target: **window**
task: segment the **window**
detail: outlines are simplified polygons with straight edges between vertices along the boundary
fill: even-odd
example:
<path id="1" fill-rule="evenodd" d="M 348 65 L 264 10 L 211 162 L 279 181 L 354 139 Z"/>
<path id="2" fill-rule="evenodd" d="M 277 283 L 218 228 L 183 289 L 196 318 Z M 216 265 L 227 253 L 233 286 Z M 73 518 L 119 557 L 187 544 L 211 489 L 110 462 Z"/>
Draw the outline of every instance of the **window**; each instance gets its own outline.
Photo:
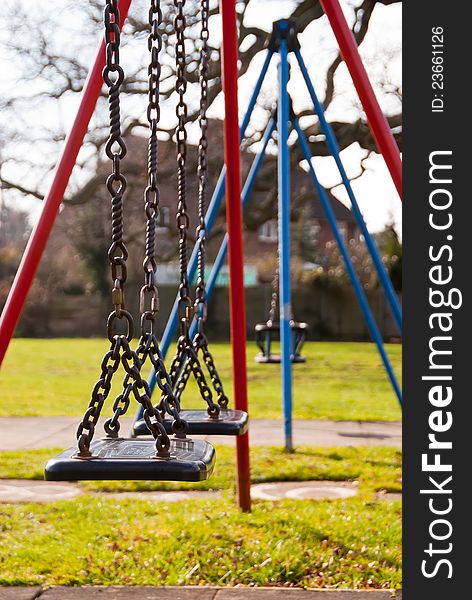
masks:
<path id="1" fill-rule="evenodd" d="M 170 209 L 167 207 L 160 207 L 157 219 L 157 226 L 160 228 L 169 228 L 170 222 Z"/>
<path id="2" fill-rule="evenodd" d="M 268 221 L 263 224 L 259 227 L 259 240 L 265 242 L 277 242 L 278 238 L 278 225 L 277 220 L 273 219 L 273 220 Z"/>

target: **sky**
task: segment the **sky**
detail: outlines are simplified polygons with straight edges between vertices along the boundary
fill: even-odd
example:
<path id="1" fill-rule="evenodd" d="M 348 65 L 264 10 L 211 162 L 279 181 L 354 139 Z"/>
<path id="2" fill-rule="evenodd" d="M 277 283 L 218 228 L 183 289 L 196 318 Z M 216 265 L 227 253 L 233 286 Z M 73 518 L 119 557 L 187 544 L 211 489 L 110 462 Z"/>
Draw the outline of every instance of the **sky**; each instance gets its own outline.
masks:
<path id="1" fill-rule="evenodd" d="M 360 49 L 368 74 L 372 81 L 383 111 L 387 114 L 398 112 L 399 105 L 384 95 L 376 82 L 384 78 L 385 69 L 392 83 L 401 86 L 401 3 L 388 6 L 377 4 L 370 22 L 369 31 Z M 366 162 L 367 170 L 362 177 L 353 181 L 352 186 L 370 231 L 378 231 L 393 220 L 400 235 L 402 226 L 401 203 L 382 156 L 374 154 Z M 299 38 L 303 55 L 319 99 L 324 97 L 324 77 L 327 67 L 336 55 L 337 44 L 326 16 L 310 24 Z M 344 62 L 338 69 L 336 80 L 338 94 L 326 112 L 328 121 L 339 119 L 356 119 L 360 105 L 351 79 Z M 260 0 L 256 3 L 251 3 L 246 16 L 249 24 L 256 24 L 260 27 L 270 13 L 267 29 L 271 27 L 271 22 L 287 16 L 292 2 L 282 0 Z M 292 59 L 291 80 L 289 90 L 293 98 L 296 111 L 311 108 L 310 100 L 297 66 Z M 322 184 L 330 187 L 341 181 L 334 160 L 330 157 L 318 157 L 312 161 Z M 366 154 L 357 143 L 342 151 L 341 156 L 349 177 L 356 177 L 360 171 L 360 161 Z M 263 59 L 263 55 L 258 55 L 252 68 L 240 81 L 240 104 L 244 106 L 257 78 Z M 332 191 L 347 206 L 351 206 L 344 188 L 340 186 Z M 274 63 L 267 79 L 272 81 L 272 94 L 276 93 L 276 67 Z M 340 1 L 346 16 L 351 23 L 354 17 L 349 3 Z M 386 56 L 385 60 L 379 61 L 378 56 Z"/>
<path id="2" fill-rule="evenodd" d="M 383 110 L 387 114 L 399 111 L 399 101 L 384 94 L 378 82 L 387 79 L 394 85 L 401 86 L 401 3 L 388 6 L 377 4 L 372 16 L 369 31 L 361 47 L 361 54 Z M 387 223 L 394 222 L 397 230 L 401 235 L 401 203 L 382 157 L 375 153 L 364 163 L 369 168 L 361 177 L 353 181 L 353 188 L 369 229 L 373 231 L 380 231 Z M 336 55 L 337 46 L 326 16 L 310 24 L 300 37 L 301 51 L 318 95 L 322 100 L 324 92 L 324 80 L 326 69 Z M 328 120 L 356 120 L 361 109 L 355 90 L 346 67 L 343 63 L 338 69 L 336 77 L 337 94 L 326 113 Z M 293 0 L 252 0 L 247 11 L 245 24 L 265 28 L 269 33 L 273 21 L 288 16 L 293 6 Z M 71 126 L 78 101 L 77 95 L 59 105 L 52 111 L 39 103 L 33 115 L 45 122 L 51 121 L 51 126 L 60 122 L 67 128 Z M 259 74 L 265 53 L 258 53 L 245 76 L 240 78 L 239 87 L 240 117 L 244 114 L 247 103 Z M 311 109 L 310 99 L 297 65 L 293 62 L 289 91 L 294 100 L 295 111 Z M 329 187 L 335 186 L 341 181 L 332 157 L 317 157 L 313 163 L 322 184 Z M 357 143 L 342 151 L 342 158 L 349 176 L 356 177 L 360 171 L 360 161 L 366 154 Z M 7 86 L 16 85 L 16 68 L 13 62 L 0 54 L 0 91 Z M 272 61 L 262 92 L 265 101 L 275 101 L 277 92 L 277 61 Z M 33 219 L 39 215 L 40 202 L 34 199 L 21 202 L 21 206 L 31 212 Z M 223 118 L 223 98 L 219 96 L 208 114 L 212 117 Z M 218 18 L 214 17 L 210 27 L 210 35 L 214 41 L 222 34 Z M 253 125 L 260 129 L 266 116 L 265 111 L 255 109 Z M 332 190 L 335 196 L 349 206 L 347 195 L 343 187 L 339 185 Z M 342 1 L 342 6 L 348 20 L 353 21 L 351 2 Z M 84 50 L 84 57 L 93 56 L 95 40 Z M 14 165 L 7 165 L 9 178 L 19 175 Z M 60 9 L 61 0 L 52 0 L 48 7 Z M 25 0 L 7 0 L 10 5 L 25 4 Z M 301 124 L 313 121 L 308 116 Z M 175 108 L 168 106 L 169 115 Z M 64 35 L 64 44 L 69 40 Z M 275 144 L 270 150 L 275 153 Z M 190 131 L 190 141 L 194 134 Z"/>

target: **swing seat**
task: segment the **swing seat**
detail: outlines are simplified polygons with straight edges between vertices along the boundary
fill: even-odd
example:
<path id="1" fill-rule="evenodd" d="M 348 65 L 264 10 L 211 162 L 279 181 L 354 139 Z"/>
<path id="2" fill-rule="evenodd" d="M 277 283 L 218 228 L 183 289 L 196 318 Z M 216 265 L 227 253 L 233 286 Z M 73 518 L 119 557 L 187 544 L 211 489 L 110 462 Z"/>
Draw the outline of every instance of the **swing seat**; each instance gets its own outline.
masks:
<path id="1" fill-rule="evenodd" d="M 213 418 L 209 416 L 206 410 L 182 410 L 180 414 L 183 420 L 187 422 L 189 435 L 213 435 L 236 436 L 243 435 L 248 430 L 248 416 L 246 412 L 239 410 L 225 409 L 221 409 L 218 418 Z M 134 423 L 132 431 L 132 436 L 150 435 L 150 432 L 142 418 Z M 168 433 L 172 433 L 172 420 L 168 419 L 164 419 L 163 423 Z"/>
<path id="2" fill-rule="evenodd" d="M 256 363 L 263 364 L 279 364 L 282 362 L 282 358 L 280 354 L 276 354 L 272 353 L 270 355 L 266 355 L 261 352 L 256 355 L 254 359 Z M 306 363 L 306 357 L 301 355 L 295 355 L 291 354 L 291 363 Z"/>
<path id="3" fill-rule="evenodd" d="M 280 332 L 280 322 L 268 321 L 264 323 L 259 323 L 255 325 L 255 329 L 256 333 L 261 332 L 273 331 L 274 332 Z M 290 322 L 290 327 L 292 331 L 301 332 L 307 332 L 309 329 L 309 325 L 304 322 L 299 322 L 292 320 Z"/>
<path id="4" fill-rule="evenodd" d="M 203 440 L 171 439 L 170 458 L 166 459 L 155 457 L 155 440 L 141 440 L 117 438 L 105 438 L 92 442 L 90 448 L 92 458 L 77 458 L 77 447 L 70 448 L 49 461 L 45 468 L 45 479 L 49 481 L 110 480 L 141 480 L 198 482 L 208 479 L 213 471 L 215 460 L 215 451 L 212 445 Z"/>
<path id="5" fill-rule="evenodd" d="M 281 354 L 276 354 L 271 352 L 271 347 L 276 335 L 280 340 L 280 322 L 275 322 L 270 320 L 264 323 L 255 324 L 256 342 L 261 351 L 255 357 L 255 362 L 262 364 L 277 363 L 281 363 Z M 308 323 L 290 320 L 290 327 L 292 334 L 292 346 L 293 350 L 291 356 L 291 363 L 305 363 L 307 358 L 300 354 L 301 350 L 306 339 L 309 328 Z"/>

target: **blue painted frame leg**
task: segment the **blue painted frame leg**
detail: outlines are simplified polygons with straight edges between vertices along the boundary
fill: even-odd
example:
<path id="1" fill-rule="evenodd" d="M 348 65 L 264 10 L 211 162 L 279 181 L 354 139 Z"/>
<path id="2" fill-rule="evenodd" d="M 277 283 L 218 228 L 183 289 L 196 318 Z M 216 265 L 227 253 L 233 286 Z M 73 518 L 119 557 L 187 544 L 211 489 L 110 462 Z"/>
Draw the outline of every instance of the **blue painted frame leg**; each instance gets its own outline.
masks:
<path id="1" fill-rule="evenodd" d="M 278 122 L 278 226 L 279 252 L 280 308 L 281 371 L 284 421 L 285 447 L 287 451 L 293 451 L 292 424 L 292 334 L 290 324 L 292 318 L 290 268 L 290 171 L 288 138 L 289 134 L 289 98 L 287 89 L 289 74 L 288 51 L 286 41 L 281 38 L 279 52 L 280 56 L 279 71 Z"/>
<path id="2" fill-rule="evenodd" d="M 328 148 L 334 158 L 352 206 L 352 210 L 365 241 L 367 247 L 371 256 L 388 303 L 396 324 L 401 336 L 402 332 L 402 311 L 396 294 L 391 281 L 383 263 L 375 241 L 368 230 L 365 221 L 361 212 L 355 195 L 341 159 L 339 146 L 331 126 L 326 119 L 323 107 L 317 96 L 305 64 L 299 49 L 294 51 L 314 106 L 315 112 L 318 117 L 321 129 L 325 135 Z"/>
<path id="3" fill-rule="evenodd" d="M 305 135 L 299 125 L 298 119 L 293 118 L 292 121 L 293 126 L 297 133 L 303 156 L 307 162 L 309 169 L 309 173 L 323 207 L 339 249 L 342 255 L 355 292 L 366 321 L 370 334 L 377 347 L 385 368 L 387 374 L 400 404 L 402 404 L 402 396 L 401 391 L 385 349 L 380 332 L 377 326 L 361 284 L 358 278 L 344 241 L 338 228 L 335 216 L 326 192 L 319 182 L 311 160 L 312 159 L 307 141 Z"/>

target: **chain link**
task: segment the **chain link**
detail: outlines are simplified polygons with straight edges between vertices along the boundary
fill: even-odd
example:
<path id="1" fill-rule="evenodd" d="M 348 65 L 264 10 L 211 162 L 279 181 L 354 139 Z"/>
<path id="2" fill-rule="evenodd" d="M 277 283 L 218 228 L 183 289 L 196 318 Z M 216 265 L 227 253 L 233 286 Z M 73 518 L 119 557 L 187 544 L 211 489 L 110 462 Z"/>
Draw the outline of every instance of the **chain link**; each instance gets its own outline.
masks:
<path id="1" fill-rule="evenodd" d="M 180 417 L 180 402 L 174 395 L 172 387 L 154 331 L 154 320 L 159 307 L 158 292 L 155 280 L 157 265 L 155 258 L 155 243 L 156 223 L 159 207 L 158 166 L 158 148 L 157 129 L 160 116 L 159 91 L 160 70 L 159 53 L 162 47 L 162 40 L 159 29 L 162 22 L 162 15 L 159 0 L 152 0 L 149 12 L 149 22 L 150 32 L 148 38 L 148 49 L 150 53 L 150 62 L 148 70 L 148 83 L 149 87 L 147 116 L 149 123 L 148 184 L 144 194 L 145 212 L 147 219 L 145 258 L 143 264 L 145 279 L 145 283 L 141 291 L 140 309 L 141 313 L 141 336 L 137 352 L 143 363 L 149 358 L 154 368 L 156 376 L 156 383 L 161 393 L 160 401 L 155 408 L 159 412 L 162 420 L 168 414 L 173 417 L 173 432 L 184 437 L 189 427 Z M 146 309 L 146 295 L 150 295 L 150 304 Z M 146 324 L 151 328 L 146 332 Z"/>
<path id="2" fill-rule="evenodd" d="M 154 294 L 151 299 L 155 298 L 155 306 L 151 307 L 151 311 L 156 312 L 158 308 L 158 300 L 157 291 L 154 285 L 154 277 L 157 267 L 155 256 L 155 239 L 156 223 L 159 207 L 159 191 L 157 177 L 158 148 L 157 129 L 160 118 L 159 89 L 161 69 L 159 58 L 159 53 L 162 47 L 162 38 L 159 30 L 162 20 L 162 14 L 159 0 L 151 0 L 149 12 L 149 21 L 148 50 L 150 54 L 150 62 L 148 68 L 148 101 L 147 116 L 149 124 L 148 163 L 148 184 L 144 193 L 145 211 L 147 219 L 145 250 L 145 258 L 143 264 L 145 275 L 145 284 L 146 290 Z"/>
<path id="3" fill-rule="evenodd" d="M 159 0 L 151 0 L 148 16 L 149 27 L 148 44 L 148 50 L 150 54 L 150 60 L 148 68 L 148 99 L 147 116 L 149 124 L 148 159 L 148 183 L 144 193 L 144 206 L 146 218 L 145 257 L 143 262 L 144 276 L 144 284 L 141 290 L 140 299 L 141 324 L 142 334 L 144 334 L 145 320 L 153 322 L 156 314 L 159 309 L 159 297 L 155 279 L 157 264 L 155 256 L 155 244 L 156 228 L 160 197 L 158 183 L 158 144 L 157 131 L 160 118 L 159 89 L 161 69 L 159 58 L 159 53 L 162 47 L 162 39 L 159 29 L 162 22 L 162 14 Z"/>
<path id="4" fill-rule="evenodd" d="M 197 171 L 199 188 L 198 193 L 198 213 L 199 221 L 196 231 L 196 236 L 198 248 L 198 261 L 195 306 L 195 311 L 198 323 L 198 331 L 193 340 L 193 346 L 197 354 L 201 350 L 213 387 L 217 395 L 217 400 L 219 408 L 228 408 L 228 399 L 224 392 L 223 385 L 212 356 L 208 346 L 208 341 L 204 331 L 204 326 L 207 316 L 207 304 L 205 274 L 207 233 L 205 221 L 206 205 L 206 187 L 208 163 L 207 159 L 208 141 L 207 133 L 208 125 L 207 113 L 208 103 L 208 75 L 209 53 L 208 45 L 209 31 L 208 27 L 209 17 L 209 0 L 201 0 L 200 65 L 199 79 L 200 87 L 200 106 L 199 115 L 200 137 L 198 152 L 198 164 Z M 184 372 L 189 374 L 189 368 Z"/>
<path id="5" fill-rule="evenodd" d="M 181 325 L 181 332 L 184 333 L 186 325 L 191 318 L 191 302 L 189 296 L 189 284 L 187 270 L 188 265 L 187 250 L 187 235 L 189 224 L 189 217 L 186 202 L 186 173 L 187 139 L 186 123 L 187 117 L 187 105 L 185 101 L 185 95 L 187 88 L 185 38 L 186 19 L 184 14 L 185 0 L 173 0 L 177 11 L 174 21 L 174 25 L 176 36 L 175 52 L 176 64 L 176 82 L 175 87 L 178 97 L 178 102 L 176 106 L 176 114 L 178 121 L 175 133 L 177 148 L 178 202 L 176 219 L 179 232 L 179 264 L 180 274 L 179 297 L 179 318 Z"/>
<path id="6" fill-rule="evenodd" d="M 175 396 L 179 401 L 189 379 L 190 373 L 193 373 L 198 386 L 201 398 L 207 403 L 207 410 L 210 417 L 218 417 L 220 412 L 219 405 L 214 403 L 211 390 L 206 382 L 206 380 L 197 355 L 197 352 L 188 337 L 182 336 L 178 339 L 177 352 L 172 363 L 170 371 L 170 378 L 172 383 Z"/>
<path id="7" fill-rule="evenodd" d="M 207 305 L 205 278 L 206 244 L 207 234 L 205 221 L 206 203 L 207 156 L 208 142 L 207 134 L 208 122 L 207 116 L 208 100 L 208 63 L 209 59 L 208 42 L 209 32 L 208 28 L 209 10 L 209 0 L 201 0 L 201 15 L 202 23 L 200 37 L 201 42 L 199 79 L 200 87 L 200 106 L 199 115 L 200 137 L 198 149 L 198 164 L 197 168 L 198 182 L 198 211 L 199 223 L 196 230 L 196 237 L 198 248 L 198 259 L 195 310 L 199 324 L 206 321 Z"/>
<path id="8" fill-rule="evenodd" d="M 272 291 L 268 322 L 274 323 L 279 320 L 277 316 L 279 299 L 278 300 L 279 286 L 279 254 L 277 251 L 277 262 L 273 280 L 272 283 Z"/>
<path id="9" fill-rule="evenodd" d="M 176 82 L 175 89 L 179 99 L 176 108 L 177 124 L 176 133 L 178 179 L 178 203 L 176 219 L 179 232 L 179 268 L 180 274 L 178 316 L 180 324 L 180 335 L 177 345 L 177 349 L 169 373 L 175 396 L 179 401 L 191 372 L 195 377 L 201 396 L 208 404 L 208 411 L 211 416 L 219 415 L 219 407 L 213 402 L 211 390 L 208 386 L 196 352 L 189 337 L 188 327 L 193 317 L 193 307 L 189 293 L 187 243 L 189 220 L 186 201 L 186 176 L 187 134 L 186 130 L 187 110 L 185 95 L 187 87 L 186 68 L 185 36 L 186 20 L 184 12 L 185 0 L 174 0 L 174 5 L 177 10 L 174 20 L 174 26 L 176 34 L 175 56 L 176 60 Z M 206 106 L 204 117 L 206 122 Z M 202 178 L 206 173 L 202 172 Z"/>
<path id="10" fill-rule="evenodd" d="M 120 37 L 118 0 L 107 0 L 104 15 L 106 51 L 106 63 L 103 73 L 104 81 L 108 89 L 110 132 L 105 148 L 106 155 L 112 162 L 112 171 L 106 182 L 106 186 L 111 198 L 111 204 L 112 242 L 108 252 L 114 286 L 112 292 L 112 300 L 118 317 L 124 306 L 124 287 L 127 277 L 126 261 L 128 256 L 128 251 L 123 240 L 123 198 L 127 184 L 126 179 L 121 172 L 120 162 L 125 156 L 127 151 L 126 146 L 121 134 L 120 103 L 120 89 L 124 79 L 124 72 L 119 62 Z"/>
<path id="11" fill-rule="evenodd" d="M 123 390 L 115 399 L 113 405 L 114 416 L 105 422 L 105 430 L 109 437 L 118 437 L 120 426 L 119 417 L 127 412 L 130 402 L 131 393 L 144 409 L 144 419 L 155 439 L 157 456 L 167 459 L 170 455 L 170 441 L 163 424 L 161 412 L 152 404 L 150 387 L 141 375 L 143 357 L 131 349 L 130 344 L 133 334 L 133 320 L 131 314 L 124 309 L 124 287 L 126 279 L 126 262 L 128 252 L 123 240 L 123 196 L 126 189 L 126 180 L 120 169 L 120 160 L 126 155 L 126 147 L 121 135 L 120 112 L 120 88 L 125 75 L 119 64 L 119 47 L 120 43 L 119 14 L 116 0 L 107 0 L 104 13 L 106 52 L 106 64 L 103 74 L 104 80 L 109 92 L 110 133 L 105 149 L 107 155 L 112 161 L 112 174 L 107 178 L 106 186 L 111 196 L 112 212 L 112 242 L 108 253 L 114 285 L 111 298 L 116 309 L 109 316 L 107 322 L 107 331 L 111 346 L 101 363 L 101 374 L 92 391 L 89 406 L 77 430 L 78 448 L 78 456 L 84 458 L 91 456 L 90 446 L 103 405 L 111 390 L 111 382 L 114 374 L 122 363 L 125 371 Z M 126 334 L 116 334 L 115 329 L 116 321 L 125 320 L 127 327 Z M 146 253 L 146 258 L 150 257 L 150 262 L 144 265 L 145 272 L 153 274 L 155 269 L 150 271 L 149 264 L 152 266 L 153 253 Z M 155 219 L 155 210 L 150 206 L 148 220 Z M 154 65 L 152 75 L 156 74 Z M 154 303 L 151 299 L 151 310 Z M 153 119 L 157 116 L 152 114 Z"/>

